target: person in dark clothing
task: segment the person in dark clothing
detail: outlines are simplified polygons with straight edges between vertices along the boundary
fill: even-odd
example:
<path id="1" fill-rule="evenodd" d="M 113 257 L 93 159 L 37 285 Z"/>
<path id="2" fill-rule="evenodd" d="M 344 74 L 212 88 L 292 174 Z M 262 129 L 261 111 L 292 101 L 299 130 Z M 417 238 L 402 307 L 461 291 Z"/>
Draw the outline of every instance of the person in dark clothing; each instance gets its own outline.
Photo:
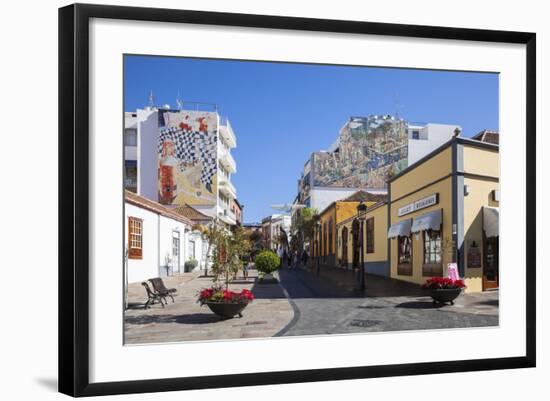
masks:
<path id="1" fill-rule="evenodd" d="M 302 254 L 302 262 L 304 266 L 307 266 L 308 259 L 309 257 L 308 253 L 306 249 L 305 248 Z"/>

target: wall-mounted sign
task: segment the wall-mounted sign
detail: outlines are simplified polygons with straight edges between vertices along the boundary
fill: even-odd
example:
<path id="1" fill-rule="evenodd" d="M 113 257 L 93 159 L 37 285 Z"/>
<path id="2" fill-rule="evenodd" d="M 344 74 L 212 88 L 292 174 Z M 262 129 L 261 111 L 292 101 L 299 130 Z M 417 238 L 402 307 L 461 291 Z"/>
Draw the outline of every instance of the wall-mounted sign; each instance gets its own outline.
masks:
<path id="1" fill-rule="evenodd" d="M 438 192 L 429 196 L 403 206 L 398 209 L 398 216 L 400 217 L 425 208 L 438 204 L 439 199 Z"/>

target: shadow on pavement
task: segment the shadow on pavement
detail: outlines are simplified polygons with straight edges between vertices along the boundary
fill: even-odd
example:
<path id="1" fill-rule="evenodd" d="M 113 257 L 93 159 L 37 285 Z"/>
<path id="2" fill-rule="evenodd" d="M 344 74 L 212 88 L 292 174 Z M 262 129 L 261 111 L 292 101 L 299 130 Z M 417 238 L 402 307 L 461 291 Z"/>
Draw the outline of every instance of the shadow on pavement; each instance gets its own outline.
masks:
<path id="1" fill-rule="evenodd" d="M 443 306 L 445 306 L 440 304 L 435 304 L 434 305 L 432 301 L 413 301 L 409 302 L 405 302 L 400 304 L 398 304 L 394 307 L 400 308 L 415 309 L 437 309 Z"/>
<path id="2" fill-rule="evenodd" d="M 211 313 L 192 313 L 194 314 L 174 315 L 153 315 L 131 316 L 125 317 L 125 324 L 141 325 L 157 323 L 168 323 L 191 324 L 204 324 L 222 321 L 223 319 Z"/>
<path id="3" fill-rule="evenodd" d="M 287 297 L 279 284 L 275 282 L 269 283 L 263 283 L 256 281 L 253 286 L 251 291 L 256 299 L 283 299 Z"/>
<path id="4" fill-rule="evenodd" d="M 302 269 L 280 269 L 279 274 L 282 284 L 288 292 L 291 298 L 364 298 L 409 296 L 418 297 L 426 295 L 425 291 L 419 285 L 385 277 L 369 274 L 365 274 L 365 291 L 357 291 L 359 274 L 356 272 L 339 268 L 322 268 L 318 275 L 316 270 L 307 271 Z"/>
<path id="5" fill-rule="evenodd" d="M 484 305 L 498 307 L 499 305 L 499 301 L 498 299 L 496 300 L 490 300 L 478 302 L 475 304 L 480 305 Z"/>

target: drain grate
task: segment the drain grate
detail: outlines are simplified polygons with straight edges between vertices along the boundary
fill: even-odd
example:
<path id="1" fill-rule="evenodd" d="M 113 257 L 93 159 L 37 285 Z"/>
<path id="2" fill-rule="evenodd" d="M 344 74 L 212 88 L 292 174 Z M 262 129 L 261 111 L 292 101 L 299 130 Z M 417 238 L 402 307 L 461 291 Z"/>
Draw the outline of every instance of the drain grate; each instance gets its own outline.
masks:
<path id="1" fill-rule="evenodd" d="M 372 327 L 377 325 L 381 323 L 380 321 L 376 320 L 369 320 L 357 319 L 353 319 L 349 324 L 350 326 L 357 327 L 364 327 L 362 328 L 368 327 Z"/>

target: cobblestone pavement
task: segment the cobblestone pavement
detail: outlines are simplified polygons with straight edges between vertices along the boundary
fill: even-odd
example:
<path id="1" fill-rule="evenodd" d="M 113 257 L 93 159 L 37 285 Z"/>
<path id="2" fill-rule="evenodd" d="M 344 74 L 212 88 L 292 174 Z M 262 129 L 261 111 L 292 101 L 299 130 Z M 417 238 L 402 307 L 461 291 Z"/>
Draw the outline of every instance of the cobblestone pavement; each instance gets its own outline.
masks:
<path id="1" fill-rule="evenodd" d="M 473 294 L 463 294 L 455 301 L 455 305 L 434 306 L 430 297 L 425 295 L 417 286 L 374 276 L 367 275 L 366 296 L 353 290 L 353 278 L 343 277 L 339 282 L 330 277 L 331 272 L 322 271 L 318 277 L 315 270 L 309 272 L 299 269 L 283 269 L 279 272 L 282 285 L 290 296 L 295 313 L 293 321 L 279 332 L 278 336 L 286 336 L 388 331 L 498 326 L 498 291 Z M 350 271 L 341 273 L 352 275 Z"/>
<path id="2" fill-rule="evenodd" d="M 168 305 L 163 309 L 160 304 L 153 305 L 148 309 L 144 309 L 143 305 L 147 297 L 144 289 L 140 283 L 129 284 L 128 295 L 129 308 L 125 313 L 125 344 L 134 344 L 191 341 L 205 341 L 221 339 L 235 339 L 257 337 L 272 337 L 292 320 L 294 312 L 282 289 L 279 284 L 256 284 L 256 271 L 251 271 L 248 280 L 240 278 L 230 284 L 230 290 L 239 291 L 244 288 L 250 289 L 254 294 L 256 299 L 245 308 L 242 318 L 228 319 L 224 320 L 211 312 L 206 305 L 201 307 L 196 301 L 198 291 L 211 285 L 211 278 L 200 277 L 196 274 L 188 273 L 162 278 L 168 288 L 175 288 L 179 291 L 174 303 L 168 298 Z"/>
<path id="3" fill-rule="evenodd" d="M 356 280 L 352 273 L 335 269 L 323 269 L 318 276 L 315 270 L 291 269 L 283 268 L 278 271 L 279 284 L 257 284 L 256 271 L 252 270 L 248 280 L 238 279 L 231 284 L 231 289 L 238 291 L 245 288 L 252 290 L 256 298 L 243 312 L 243 317 L 224 320 L 215 315 L 205 306 L 200 306 L 196 301 L 197 291 L 211 285 L 211 278 L 200 277 L 190 273 L 164 278 L 166 286 L 178 288 L 178 296 L 164 308 L 157 304 L 146 310 L 142 305 L 146 299 L 145 291 L 139 283 L 130 284 L 128 293 L 129 307 L 125 314 L 125 344 L 133 344 L 251 338 L 265 337 L 391 331 L 498 326 L 498 291 L 461 295 L 452 306 L 433 305 L 431 298 L 416 285 L 370 275 L 366 276 L 366 291 L 362 293 L 352 290 Z"/>

